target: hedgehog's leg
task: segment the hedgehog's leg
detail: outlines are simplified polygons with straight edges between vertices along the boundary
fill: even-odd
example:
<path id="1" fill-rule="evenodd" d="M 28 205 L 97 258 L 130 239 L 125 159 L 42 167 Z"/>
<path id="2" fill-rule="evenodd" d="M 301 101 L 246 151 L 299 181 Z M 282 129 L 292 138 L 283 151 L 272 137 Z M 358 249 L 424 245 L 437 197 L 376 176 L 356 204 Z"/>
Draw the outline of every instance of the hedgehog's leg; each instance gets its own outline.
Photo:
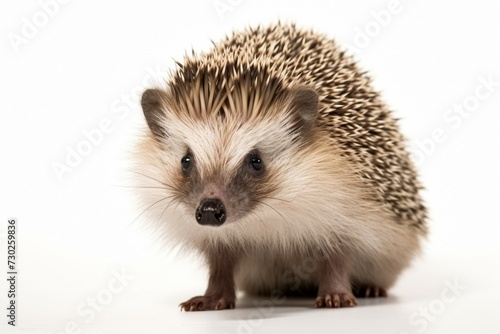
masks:
<path id="1" fill-rule="evenodd" d="M 187 301 L 180 304 L 181 310 L 188 311 L 218 310 L 234 308 L 236 296 L 235 295 L 234 273 L 235 257 L 228 255 L 232 253 L 219 249 L 218 250 L 207 253 L 207 257 L 209 266 L 209 281 L 207 289 L 204 296 L 197 296 L 192 298 Z"/>
<path id="2" fill-rule="evenodd" d="M 357 301 L 355 297 L 352 293 L 348 271 L 348 262 L 344 255 L 338 255 L 335 259 L 324 261 L 321 263 L 318 295 L 316 299 L 316 308 L 322 308 L 324 307 L 328 308 L 351 307 L 357 305 Z"/>

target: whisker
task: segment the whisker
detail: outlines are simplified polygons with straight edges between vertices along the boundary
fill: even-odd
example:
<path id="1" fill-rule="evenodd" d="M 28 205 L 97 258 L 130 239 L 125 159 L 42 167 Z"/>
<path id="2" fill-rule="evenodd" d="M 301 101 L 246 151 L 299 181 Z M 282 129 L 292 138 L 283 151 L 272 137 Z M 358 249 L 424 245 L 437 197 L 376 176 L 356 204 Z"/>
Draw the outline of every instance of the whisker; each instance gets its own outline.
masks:
<path id="1" fill-rule="evenodd" d="M 256 216 L 261 222 L 265 227 L 265 223 L 261 216 L 256 212 L 254 211 L 251 213 Z M 260 208 L 261 209 L 263 214 L 265 214 L 264 210 L 263 212 L 263 208 L 261 205 Z"/>
<path id="2" fill-rule="evenodd" d="M 151 176 L 135 171 L 132 170 L 131 172 L 132 172 L 145 177 L 157 182 L 171 189 L 176 190 L 174 187 L 159 180 Z"/>
<path id="3" fill-rule="evenodd" d="M 283 220 L 289 225 L 290 225 L 290 224 L 285 218 L 281 212 L 280 212 L 276 209 L 270 205 L 262 201 L 258 201 L 259 204 L 264 205 L 270 208 L 276 212 L 276 213 L 280 215 Z"/>
<path id="4" fill-rule="evenodd" d="M 177 208 L 181 202 L 185 203 L 183 201 L 179 199 L 174 209 L 173 213 L 175 214 L 175 212 L 177 209 Z"/>
<path id="5" fill-rule="evenodd" d="M 158 203 L 162 201 L 166 200 L 172 197 L 173 197 L 173 195 L 171 196 L 167 196 L 159 200 L 158 200 L 149 206 L 138 215 L 129 225 L 129 226 L 131 225 L 141 216 L 148 210 Z"/>
<path id="6" fill-rule="evenodd" d="M 111 185 L 113 186 L 123 188 L 127 188 L 144 189 L 161 189 L 168 190 L 168 188 L 156 186 L 135 186 L 117 185 Z"/>
<path id="7" fill-rule="evenodd" d="M 168 189 L 176 192 L 181 194 L 185 196 L 188 196 L 188 194 L 185 190 L 178 188 L 166 183 L 159 180 L 151 176 L 135 171 L 132 170 L 131 172 L 132 172 L 150 179 L 159 183 L 166 187 L 165 189 Z"/>
<path id="8" fill-rule="evenodd" d="M 235 224 L 236 226 L 236 228 L 240 229 L 242 233 L 245 231 L 242 225 L 241 227 L 241 224 Z M 248 217 L 244 217 L 244 220 L 243 220 L 245 224 L 251 223 L 250 222 L 250 221 Z"/>
<path id="9" fill-rule="evenodd" d="M 161 214 L 157 221 L 158 226 L 160 223 L 161 218 L 167 209 L 173 204 L 174 200 L 179 199 L 175 196 L 171 196 L 173 197 L 172 200 L 168 203 L 167 204 Z M 174 211 L 175 213 L 175 210 Z"/>
<path id="10" fill-rule="evenodd" d="M 268 196 L 264 196 L 263 199 L 269 199 L 281 201 L 286 203 L 290 203 L 294 200 L 292 198 L 291 202 L 290 200 L 285 200 L 280 198 Z M 294 199 L 296 197 L 295 195 Z"/>

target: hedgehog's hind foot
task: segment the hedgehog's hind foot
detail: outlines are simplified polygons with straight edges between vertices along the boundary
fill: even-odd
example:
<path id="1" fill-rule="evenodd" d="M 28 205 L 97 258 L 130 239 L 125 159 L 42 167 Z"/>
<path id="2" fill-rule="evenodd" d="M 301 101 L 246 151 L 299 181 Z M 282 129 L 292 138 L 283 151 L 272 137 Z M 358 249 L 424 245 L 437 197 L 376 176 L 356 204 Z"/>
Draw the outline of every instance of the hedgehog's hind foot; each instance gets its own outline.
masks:
<path id="1" fill-rule="evenodd" d="M 387 297 L 387 291 L 383 288 L 371 286 L 361 286 L 361 287 L 354 289 L 353 288 L 353 293 L 356 297 L 361 298 L 370 298 Z"/>

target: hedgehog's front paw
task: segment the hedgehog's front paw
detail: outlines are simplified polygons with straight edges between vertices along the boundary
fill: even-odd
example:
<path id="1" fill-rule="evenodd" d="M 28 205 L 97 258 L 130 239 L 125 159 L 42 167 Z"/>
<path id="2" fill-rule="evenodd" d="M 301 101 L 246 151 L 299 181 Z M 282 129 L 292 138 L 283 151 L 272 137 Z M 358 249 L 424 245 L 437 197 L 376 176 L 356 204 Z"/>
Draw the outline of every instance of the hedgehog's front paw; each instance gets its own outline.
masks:
<path id="1" fill-rule="evenodd" d="M 334 293 L 318 295 L 316 299 L 315 304 L 316 308 L 332 308 L 349 307 L 353 307 L 357 305 L 357 301 L 355 297 L 350 293 L 338 293 L 332 292 Z"/>
<path id="2" fill-rule="evenodd" d="M 234 309 L 234 300 L 229 300 L 231 299 L 226 297 L 212 296 L 199 296 L 191 298 L 187 301 L 180 304 L 181 310 L 188 311 L 196 311 L 213 310 Z"/>

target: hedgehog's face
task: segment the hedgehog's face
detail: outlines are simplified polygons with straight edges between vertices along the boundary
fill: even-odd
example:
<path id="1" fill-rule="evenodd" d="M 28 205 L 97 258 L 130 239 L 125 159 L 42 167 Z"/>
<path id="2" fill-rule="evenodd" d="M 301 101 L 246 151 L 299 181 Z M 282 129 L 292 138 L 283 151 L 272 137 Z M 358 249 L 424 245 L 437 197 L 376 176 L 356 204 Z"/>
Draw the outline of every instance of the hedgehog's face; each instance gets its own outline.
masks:
<path id="1" fill-rule="evenodd" d="M 149 90 L 144 93 L 142 100 L 144 112 L 158 150 L 155 155 L 160 158 L 155 170 L 164 175 L 159 176 L 166 187 L 165 197 L 172 197 L 172 203 L 183 208 L 183 219 L 203 225 L 218 226 L 248 220 L 252 212 L 258 208 L 266 208 L 266 201 L 274 196 L 283 184 L 280 180 L 284 173 L 294 168 L 296 152 L 303 149 L 315 120 L 318 106 L 317 94 L 312 89 L 298 88 L 290 91 L 288 98 L 270 107 L 274 111 L 251 118 L 240 113 L 230 111 L 206 114 L 191 115 L 172 110 L 176 107 L 167 107 L 165 91 Z"/>

